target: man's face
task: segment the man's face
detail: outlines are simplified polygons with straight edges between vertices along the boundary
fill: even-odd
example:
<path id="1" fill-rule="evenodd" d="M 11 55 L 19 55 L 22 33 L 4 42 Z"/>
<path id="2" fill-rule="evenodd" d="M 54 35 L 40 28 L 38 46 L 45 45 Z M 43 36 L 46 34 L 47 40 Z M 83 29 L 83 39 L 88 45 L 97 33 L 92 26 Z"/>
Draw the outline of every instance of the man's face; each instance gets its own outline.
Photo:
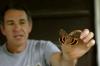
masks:
<path id="1" fill-rule="evenodd" d="M 8 42 L 9 42 L 13 44 L 20 44 L 25 43 L 27 39 L 29 34 L 31 31 L 32 26 L 32 22 L 29 22 L 29 21 L 25 12 L 21 10 L 17 10 L 11 9 L 13 10 L 9 10 L 5 13 L 4 20 L 4 24 L 2 28 L 2 32 L 6 37 Z"/>

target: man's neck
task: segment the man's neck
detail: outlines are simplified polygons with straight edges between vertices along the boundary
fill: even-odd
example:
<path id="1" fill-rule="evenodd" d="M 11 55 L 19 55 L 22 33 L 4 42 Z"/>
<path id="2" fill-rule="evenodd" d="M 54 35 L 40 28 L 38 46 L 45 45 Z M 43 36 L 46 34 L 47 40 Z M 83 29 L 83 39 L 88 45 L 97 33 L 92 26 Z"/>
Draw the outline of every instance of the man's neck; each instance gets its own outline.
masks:
<path id="1" fill-rule="evenodd" d="M 6 46 L 7 50 L 11 53 L 15 54 L 16 53 L 20 53 L 24 51 L 26 47 L 26 43 L 24 44 L 19 45 L 9 44 L 7 42 Z"/>

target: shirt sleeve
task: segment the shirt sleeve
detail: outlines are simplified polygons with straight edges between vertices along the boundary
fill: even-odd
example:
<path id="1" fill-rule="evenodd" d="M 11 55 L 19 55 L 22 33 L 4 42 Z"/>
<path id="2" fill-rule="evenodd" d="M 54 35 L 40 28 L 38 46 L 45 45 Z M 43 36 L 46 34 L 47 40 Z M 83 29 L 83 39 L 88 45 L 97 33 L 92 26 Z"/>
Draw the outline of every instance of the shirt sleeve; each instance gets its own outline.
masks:
<path id="1" fill-rule="evenodd" d="M 53 43 L 49 41 L 48 41 L 46 45 L 45 52 L 45 58 L 47 63 L 49 64 L 50 63 L 50 59 L 52 55 L 53 54 L 57 52 L 60 52 L 60 49 Z"/>

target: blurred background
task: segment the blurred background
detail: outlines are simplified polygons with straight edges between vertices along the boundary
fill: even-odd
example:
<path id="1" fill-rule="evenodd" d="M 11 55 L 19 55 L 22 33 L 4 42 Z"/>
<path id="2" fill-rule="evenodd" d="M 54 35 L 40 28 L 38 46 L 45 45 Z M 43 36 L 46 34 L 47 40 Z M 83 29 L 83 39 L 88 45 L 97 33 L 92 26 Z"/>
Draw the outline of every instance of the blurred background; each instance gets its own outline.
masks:
<path id="1" fill-rule="evenodd" d="M 59 36 L 59 31 L 61 28 L 65 29 L 68 33 L 74 30 L 78 29 L 82 30 L 86 28 L 90 29 L 92 31 L 96 34 L 95 25 L 96 24 L 95 21 L 95 7 L 94 0 L 0 0 L 0 11 L 2 11 L 3 7 L 4 9 L 6 5 L 11 4 L 15 4 L 19 5 L 19 4 L 23 5 L 30 10 L 32 16 L 33 22 L 33 29 L 31 33 L 29 38 L 31 39 L 42 40 L 49 40 L 53 42 L 59 47 L 59 45 L 60 45 L 58 40 Z M 77 66 L 98 66 L 97 59 L 97 43 L 88 53 L 79 59 Z M 0 44 L 2 45 L 4 43 L 5 39 L 1 33 L 0 31 Z M 95 40 L 95 37 L 94 38 Z"/>

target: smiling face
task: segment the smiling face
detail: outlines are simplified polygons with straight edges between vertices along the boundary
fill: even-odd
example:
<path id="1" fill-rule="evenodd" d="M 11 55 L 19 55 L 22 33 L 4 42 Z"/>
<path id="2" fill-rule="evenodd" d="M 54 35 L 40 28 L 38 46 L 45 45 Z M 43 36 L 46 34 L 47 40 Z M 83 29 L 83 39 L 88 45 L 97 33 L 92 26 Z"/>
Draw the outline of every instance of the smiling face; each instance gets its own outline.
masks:
<path id="1" fill-rule="evenodd" d="M 27 15 L 25 12 L 26 11 L 21 10 L 12 9 L 8 10 L 7 10 L 4 16 L 4 24 L 1 29 L 3 34 L 6 36 L 7 40 L 8 43 L 13 44 L 19 45 L 25 43 L 27 39 L 29 34 L 31 31 L 32 26 L 32 22 L 29 22 Z"/>

